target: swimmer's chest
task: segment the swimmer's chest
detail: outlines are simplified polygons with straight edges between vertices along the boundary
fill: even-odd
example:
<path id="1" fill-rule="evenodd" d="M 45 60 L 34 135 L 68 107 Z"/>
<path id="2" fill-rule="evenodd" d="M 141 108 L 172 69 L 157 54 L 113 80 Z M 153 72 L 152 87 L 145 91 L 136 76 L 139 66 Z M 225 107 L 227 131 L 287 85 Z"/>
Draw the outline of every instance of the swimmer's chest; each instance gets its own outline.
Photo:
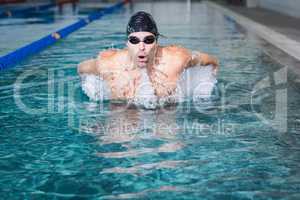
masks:
<path id="1" fill-rule="evenodd" d="M 177 84 L 178 77 L 175 73 L 175 75 L 160 71 L 153 71 L 152 73 L 148 73 L 149 80 L 147 83 L 142 77 L 142 72 L 133 71 L 135 72 L 129 71 L 122 71 L 124 72 L 112 74 L 110 78 L 107 80 L 109 85 L 111 89 L 112 95 L 115 99 L 134 98 L 138 89 L 146 84 L 148 84 L 152 87 L 154 91 L 156 96 L 162 97 L 172 95 L 176 88 Z"/>
<path id="2" fill-rule="evenodd" d="M 151 81 L 157 96 L 161 96 L 160 97 L 172 95 L 176 88 L 178 79 L 179 79 L 180 75 L 183 72 L 182 67 L 179 63 L 169 59 L 163 59 L 159 62 L 158 62 L 154 69 L 150 74 L 150 79 Z"/>
<path id="3" fill-rule="evenodd" d="M 105 70 L 101 74 L 102 78 L 107 81 L 111 89 L 112 97 L 116 99 L 134 98 L 137 90 L 143 84 L 142 74 L 142 70 L 137 68 L 135 69 L 127 69 L 123 67 L 118 67 L 116 66 L 114 67 L 111 66 Z M 160 97 L 172 95 L 176 88 L 178 77 L 179 79 L 181 71 L 181 66 L 178 65 L 178 62 L 176 63 L 169 60 L 162 60 L 159 62 L 157 62 L 153 69 L 147 72 L 148 77 L 156 95 Z"/>

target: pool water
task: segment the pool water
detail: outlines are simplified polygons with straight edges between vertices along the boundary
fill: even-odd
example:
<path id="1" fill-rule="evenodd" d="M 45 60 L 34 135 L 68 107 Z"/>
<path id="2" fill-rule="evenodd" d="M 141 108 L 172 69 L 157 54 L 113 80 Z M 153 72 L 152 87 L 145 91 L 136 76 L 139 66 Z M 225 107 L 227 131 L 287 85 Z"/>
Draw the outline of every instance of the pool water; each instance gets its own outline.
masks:
<path id="1" fill-rule="evenodd" d="M 33 12 L 25 12 L 21 14 L 14 17 L 5 18 L 1 18 L 0 23 L 0 32 L 6 37 L 0 37 L 0 43 L 2 44 L 0 47 L 0 57 L 16 49 L 26 45 L 43 37 L 58 30 L 63 28 L 75 22 L 80 18 L 86 17 L 88 13 L 84 11 L 94 12 L 100 9 L 103 5 L 98 3 L 99 5 L 90 4 L 86 3 L 84 4 L 80 4 L 74 7 L 69 3 L 65 4 L 60 8 L 57 6 L 52 7 L 46 10 Z M 17 8 L 4 8 L 1 10 L 9 10 L 24 9 L 21 3 Z M 29 5 L 26 7 L 33 7 L 38 6 L 45 5 L 45 3 L 39 4 L 35 1 L 35 5 Z M 22 37 L 20 37 L 20 33 L 22 33 Z"/>
<path id="2" fill-rule="evenodd" d="M 183 2 L 143 2 L 130 5 L 111 15 L 106 16 L 73 34 L 37 55 L 21 63 L 15 68 L 1 72 L 0 81 L 0 198 L 5 199 L 209 199 L 300 199 L 300 135 L 299 78 L 290 71 L 289 67 L 279 64 L 265 53 L 263 41 L 245 30 L 206 4 L 199 2 L 192 2 L 192 7 Z M 168 38 L 159 38 L 163 45 L 178 44 L 194 50 L 198 49 L 217 56 L 221 62 L 217 86 L 209 101 L 199 102 L 191 99 L 177 105 L 154 110 L 137 109 L 121 104 L 112 104 L 108 101 L 100 102 L 90 101 L 80 88 L 80 80 L 76 71 L 77 64 L 83 60 L 96 56 L 98 52 L 112 47 L 121 48 L 125 46 L 124 37 L 125 27 L 130 15 L 139 10 L 145 10 L 152 13 L 158 24 L 160 32 Z"/>

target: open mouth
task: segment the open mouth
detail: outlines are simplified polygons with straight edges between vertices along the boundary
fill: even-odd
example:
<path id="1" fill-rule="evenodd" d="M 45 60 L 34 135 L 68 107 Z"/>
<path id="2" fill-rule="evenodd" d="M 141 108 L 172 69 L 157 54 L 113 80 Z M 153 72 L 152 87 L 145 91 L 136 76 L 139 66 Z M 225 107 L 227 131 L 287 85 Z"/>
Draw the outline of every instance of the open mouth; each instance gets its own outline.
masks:
<path id="1" fill-rule="evenodd" d="M 147 57 L 142 55 L 141 55 L 139 56 L 138 57 L 138 61 L 143 63 L 147 63 Z"/>

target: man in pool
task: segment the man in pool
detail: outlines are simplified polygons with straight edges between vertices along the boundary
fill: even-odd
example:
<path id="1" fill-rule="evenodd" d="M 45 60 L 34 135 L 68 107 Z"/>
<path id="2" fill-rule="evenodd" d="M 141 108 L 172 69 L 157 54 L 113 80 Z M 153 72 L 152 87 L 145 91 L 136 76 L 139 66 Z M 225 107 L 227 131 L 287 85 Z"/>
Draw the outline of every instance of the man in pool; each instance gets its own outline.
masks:
<path id="1" fill-rule="evenodd" d="M 111 99 L 131 99 L 135 97 L 137 90 L 143 82 L 141 73 L 146 72 L 155 94 L 158 98 L 172 95 L 176 89 L 176 83 L 184 69 L 195 66 L 200 66 L 212 65 L 216 74 L 218 67 L 218 60 L 214 57 L 204 53 L 192 51 L 177 45 L 163 46 L 159 46 L 158 41 L 159 33 L 155 22 L 150 14 L 141 11 L 136 13 L 131 17 L 127 26 L 127 48 L 118 50 L 114 49 L 110 49 L 99 53 L 98 58 L 87 60 L 79 64 L 78 69 L 79 74 L 93 74 L 101 77 L 108 85 L 111 91 Z"/>

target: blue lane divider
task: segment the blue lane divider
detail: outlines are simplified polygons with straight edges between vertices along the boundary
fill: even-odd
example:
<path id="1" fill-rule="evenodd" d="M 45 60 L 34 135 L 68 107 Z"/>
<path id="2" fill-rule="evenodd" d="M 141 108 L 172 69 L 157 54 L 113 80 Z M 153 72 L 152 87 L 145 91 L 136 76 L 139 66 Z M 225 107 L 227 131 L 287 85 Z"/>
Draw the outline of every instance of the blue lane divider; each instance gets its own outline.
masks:
<path id="1" fill-rule="evenodd" d="M 99 19 L 104 15 L 109 14 L 120 8 L 126 3 L 129 1 L 125 0 L 115 4 L 112 6 L 105 8 L 101 11 L 90 14 L 87 18 L 80 19 L 80 20 L 66 27 L 46 36 L 38 40 L 18 49 L 4 56 L 0 57 L 0 70 L 8 69 L 9 68 L 14 66 L 20 62 L 28 57 L 37 53 L 58 41 L 58 40 L 66 37 L 73 32 L 87 25 L 93 21 Z"/>
<path id="2" fill-rule="evenodd" d="M 20 9 L 10 10 L 2 11 L 0 14 L 0 18 L 10 17 L 15 16 L 24 15 L 24 13 L 39 11 L 42 11 L 47 10 L 51 8 L 56 6 L 57 5 L 53 3 L 49 3 L 51 4 L 47 4 L 38 6 L 31 7 Z"/>

